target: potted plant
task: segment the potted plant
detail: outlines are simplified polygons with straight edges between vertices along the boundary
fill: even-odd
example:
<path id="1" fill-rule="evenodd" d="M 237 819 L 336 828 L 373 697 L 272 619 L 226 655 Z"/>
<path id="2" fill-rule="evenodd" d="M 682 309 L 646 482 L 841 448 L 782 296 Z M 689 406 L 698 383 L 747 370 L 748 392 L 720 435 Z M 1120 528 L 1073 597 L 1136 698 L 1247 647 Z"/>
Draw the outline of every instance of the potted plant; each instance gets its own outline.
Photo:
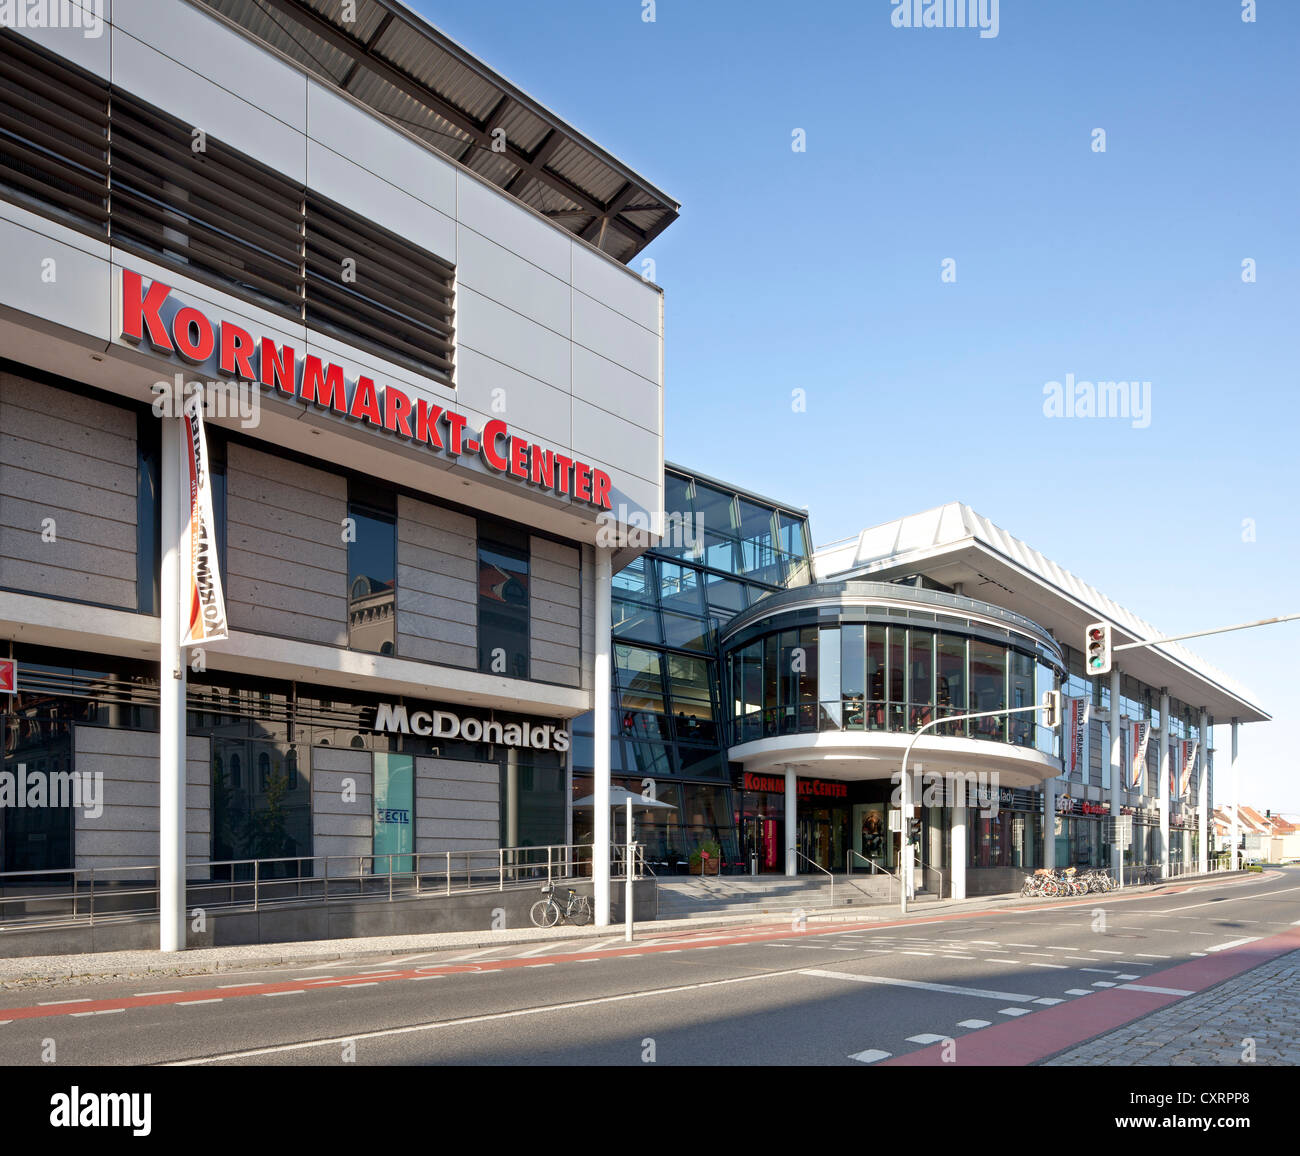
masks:
<path id="1" fill-rule="evenodd" d="M 709 840 L 702 843 L 692 851 L 689 860 L 691 874 L 716 875 L 720 874 L 721 862 L 721 848 L 716 841 Z"/>

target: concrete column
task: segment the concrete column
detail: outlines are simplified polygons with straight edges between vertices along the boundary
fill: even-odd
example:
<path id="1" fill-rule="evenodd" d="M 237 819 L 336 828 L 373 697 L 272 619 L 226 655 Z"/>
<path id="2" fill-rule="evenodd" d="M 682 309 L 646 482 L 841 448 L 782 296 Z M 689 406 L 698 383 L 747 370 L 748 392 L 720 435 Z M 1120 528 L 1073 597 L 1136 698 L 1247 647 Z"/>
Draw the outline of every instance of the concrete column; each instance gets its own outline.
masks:
<path id="1" fill-rule="evenodd" d="M 1160 848 L 1161 866 L 1161 879 L 1168 878 L 1170 865 L 1170 793 L 1169 778 L 1172 764 L 1170 741 L 1171 729 L 1169 717 L 1169 696 L 1166 690 L 1162 687 L 1160 699 L 1160 715 L 1161 719 L 1159 775 Z"/>
<path id="2" fill-rule="evenodd" d="M 1056 807 L 1056 779 L 1052 778 L 1045 781 L 1043 788 L 1044 805 L 1043 810 L 1043 867 L 1052 870 L 1055 866 L 1055 829 Z"/>
<path id="3" fill-rule="evenodd" d="M 967 819 L 971 808 L 957 807 L 951 811 L 951 899 L 966 899 L 968 849 L 967 844 Z"/>
<path id="4" fill-rule="evenodd" d="M 593 819 L 593 879 L 594 921 L 597 926 L 608 926 L 610 922 L 610 841 L 611 745 L 610 720 L 613 707 L 611 683 L 612 581 L 612 551 L 606 547 L 596 547 L 595 558 L 593 685 Z"/>
<path id="5" fill-rule="evenodd" d="M 1209 856 L 1208 837 L 1210 828 L 1209 817 L 1208 767 L 1209 763 L 1209 720 L 1207 711 L 1201 710 L 1199 726 L 1200 740 L 1198 794 L 1198 871 L 1202 874 L 1207 873 Z"/>
<path id="6" fill-rule="evenodd" d="M 1232 866 L 1235 871 L 1241 868 L 1239 816 L 1240 794 L 1239 732 L 1239 719 L 1234 716 L 1231 720 L 1231 733 L 1232 805 L 1231 841 L 1232 845 Z"/>
<path id="7" fill-rule="evenodd" d="M 1110 674 L 1110 748 L 1109 755 L 1111 788 L 1109 801 L 1113 827 L 1118 824 L 1125 795 L 1123 780 L 1122 750 L 1124 721 L 1121 710 L 1121 676 L 1117 667 L 1112 667 Z M 1116 841 L 1111 848 L 1111 871 L 1115 878 L 1122 881 L 1123 871 L 1123 850 Z"/>
<path id="8" fill-rule="evenodd" d="M 507 752 L 506 785 L 506 847 L 517 848 L 519 844 L 519 799 L 518 754 L 517 748 L 511 747 Z"/>
<path id="9" fill-rule="evenodd" d="M 185 894 L 186 836 L 186 704 L 187 668 L 181 648 L 182 535 L 189 508 L 188 495 L 182 490 L 183 418 L 162 417 L 159 509 L 161 522 L 159 678 L 160 690 L 159 733 L 159 827 L 160 951 L 176 952 L 186 948 Z"/>
<path id="10" fill-rule="evenodd" d="M 794 766 L 787 766 L 785 770 L 785 836 L 786 842 L 785 873 L 788 878 L 798 875 L 797 838 L 797 774 Z"/>

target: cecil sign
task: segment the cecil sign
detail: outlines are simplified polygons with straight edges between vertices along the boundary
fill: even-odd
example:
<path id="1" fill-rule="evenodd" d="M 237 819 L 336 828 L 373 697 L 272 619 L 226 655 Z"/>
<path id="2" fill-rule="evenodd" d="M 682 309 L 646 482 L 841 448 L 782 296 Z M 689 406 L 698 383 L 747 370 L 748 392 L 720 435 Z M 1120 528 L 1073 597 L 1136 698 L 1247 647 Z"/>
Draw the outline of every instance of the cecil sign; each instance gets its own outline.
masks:
<path id="1" fill-rule="evenodd" d="M 122 337 L 134 342 L 146 341 L 154 348 L 199 366 L 215 357 L 219 372 L 236 379 L 259 384 L 284 395 L 369 425 L 429 449 L 456 456 L 477 454 L 490 470 L 602 510 L 611 510 L 609 474 L 588 464 L 512 435 L 504 420 L 488 420 L 477 438 L 464 416 L 420 398 L 415 399 L 391 383 L 379 388 L 371 378 L 360 374 L 349 392 L 343 369 L 312 354 L 300 358 L 293 344 L 278 345 L 265 335 L 259 341 L 246 330 L 224 319 L 214 324 L 192 305 L 175 309 L 169 302 L 171 288 L 155 278 L 145 292 L 141 274 L 122 270 Z"/>

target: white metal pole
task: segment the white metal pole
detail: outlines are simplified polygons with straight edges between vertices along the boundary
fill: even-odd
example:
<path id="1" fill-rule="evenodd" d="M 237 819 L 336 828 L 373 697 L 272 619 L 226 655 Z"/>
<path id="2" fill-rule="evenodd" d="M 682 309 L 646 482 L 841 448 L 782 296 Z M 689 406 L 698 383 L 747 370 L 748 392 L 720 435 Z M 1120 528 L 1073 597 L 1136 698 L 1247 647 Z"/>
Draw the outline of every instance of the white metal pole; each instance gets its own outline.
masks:
<path id="1" fill-rule="evenodd" d="M 1166 690 L 1161 687 L 1160 708 L 1161 729 L 1160 734 L 1159 788 L 1161 879 L 1168 879 L 1170 864 L 1169 846 L 1170 818 L 1170 791 L 1169 780 L 1171 765 L 1171 754 L 1170 739 L 1172 730 L 1169 717 L 1170 699 Z"/>
<path id="2" fill-rule="evenodd" d="M 976 810 L 972 807 L 955 807 L 952 812 L 951 825 L 951 899 L 966 899 L 968 845 L 967 838 L 968 817 Z"/>
<path id="3" fill-rule="evenodd" d="M 160 511 L 161 532 L 159 676 L 160 692 L 159 737 L 159 945 L 161 952 L 182 951 L 186 945 L 185 909 L 186 769 L 186 665 L 180 645 L 182 609 L 181 538 L 188 512 L 182 465 L 183 443 L 181 418 L 162 417 Z"/>
<path id="4" fill-rule="evenodd" d="M 1118 829 L 1124 796 L 1122 754 L 1123 730 L 1124 723 L 1121 708 L 1121 677 L 1118 667 L 1112 667 L 1110 674 L 1110 750 L 1109 754 L 1111 781 L 1110 808 L 1113 829 Z M 1123 848 L 1116 837 L 1111 846 L 1111 869 L 1115 877 L 1122 885 L 1123 871 Z"/>
<path id="5" fill-rule="evenodd" d="M 1200 740 L 1198 794 L 1198 845 L 1199 849 L 1197 869 L 1201 875 L 1209 872 L 1209 807 L 1208 776 L 1210 735 L 1208 712 L 1203 709 L 1200 714 L 1200 725 L 1199 730 Z"/>
<path id="6" fill-rule="evenodd" d="M 595 924 L 602 927 L 610 925 L 610 904 L 611 746 L 610 719 L 613 706 L 611 690 L 612 574 L 612 551 L 606 547 L 596 547 L 595 558 L 593 689 L 594 718 L 593 723 L 593 891 Z"/>
<path id="7" fill-rule="evenodd" d="M 1056 785 L 1057 781 L 1055 777 L 1045 780 L 1043 787 L 1043 845 L 1044 849 L 1043 862 L 1044 869 L 1054 870 L 1055 864 Z"/>
<path id="8" fill-rule="evenodd" d="M 633 901 L 634 897 L 633 878 L 633 820 L 632 797 L 629 793 L 626 804 L 625 907 L 625 941 L 632 942 L 633 937 Z"/>
<path id="9" fill-rule="evenodd" d="M 794 877 L 798 875 L 797 846 L 797 774 L 795 766 L 787 766 L 785 770 L 785 811 L 786 857 L 785 873 L 787 877 Z"/>
<path id="10" fill-rule="evenodd" d="M 907 906 L 912 880 L 912 860 L 911 847 L 908 837 L 909 820 L 911 813 L 911 801 L 910 778 L 907 764 L 912 742 L 905 751 L 900 773 L 900 852 L 898 865 L 900 889 L 900 914 L 907 914 Z"/>
<path id="11" fill-rule="evenodd" d="M 1232 870 L 1240 870 L 1241 862 L 1239 847 L 1240 843 L 1239 818 L 1241 776 L 1239 756 L 1239 719 L 1235 716 L 1231 720 L 1231 743 L 1232 789 L 1233 793 L 1231 835 L 1232 857 Z"/>

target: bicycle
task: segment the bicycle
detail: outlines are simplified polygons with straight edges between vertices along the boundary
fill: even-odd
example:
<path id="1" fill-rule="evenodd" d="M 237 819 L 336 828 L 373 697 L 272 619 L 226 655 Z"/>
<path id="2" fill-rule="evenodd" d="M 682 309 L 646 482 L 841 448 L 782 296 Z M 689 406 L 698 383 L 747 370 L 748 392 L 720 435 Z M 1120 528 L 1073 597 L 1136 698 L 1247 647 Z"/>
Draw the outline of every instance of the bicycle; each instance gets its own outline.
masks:
<path id="1" fill-rule="evenodd" d="M 580 895 L 572 888 L 565 888 L 566 896 L 563 901 L 556 900 L 554 883 L 547 883 L 540 889 L 546 898 L 535 903 L 530 910 L 530 917 L 535 926 L 550 928 L 565 920 L 580 926 L 589 922 L 593 918 L 589 899 L 584 895 Z"/>

